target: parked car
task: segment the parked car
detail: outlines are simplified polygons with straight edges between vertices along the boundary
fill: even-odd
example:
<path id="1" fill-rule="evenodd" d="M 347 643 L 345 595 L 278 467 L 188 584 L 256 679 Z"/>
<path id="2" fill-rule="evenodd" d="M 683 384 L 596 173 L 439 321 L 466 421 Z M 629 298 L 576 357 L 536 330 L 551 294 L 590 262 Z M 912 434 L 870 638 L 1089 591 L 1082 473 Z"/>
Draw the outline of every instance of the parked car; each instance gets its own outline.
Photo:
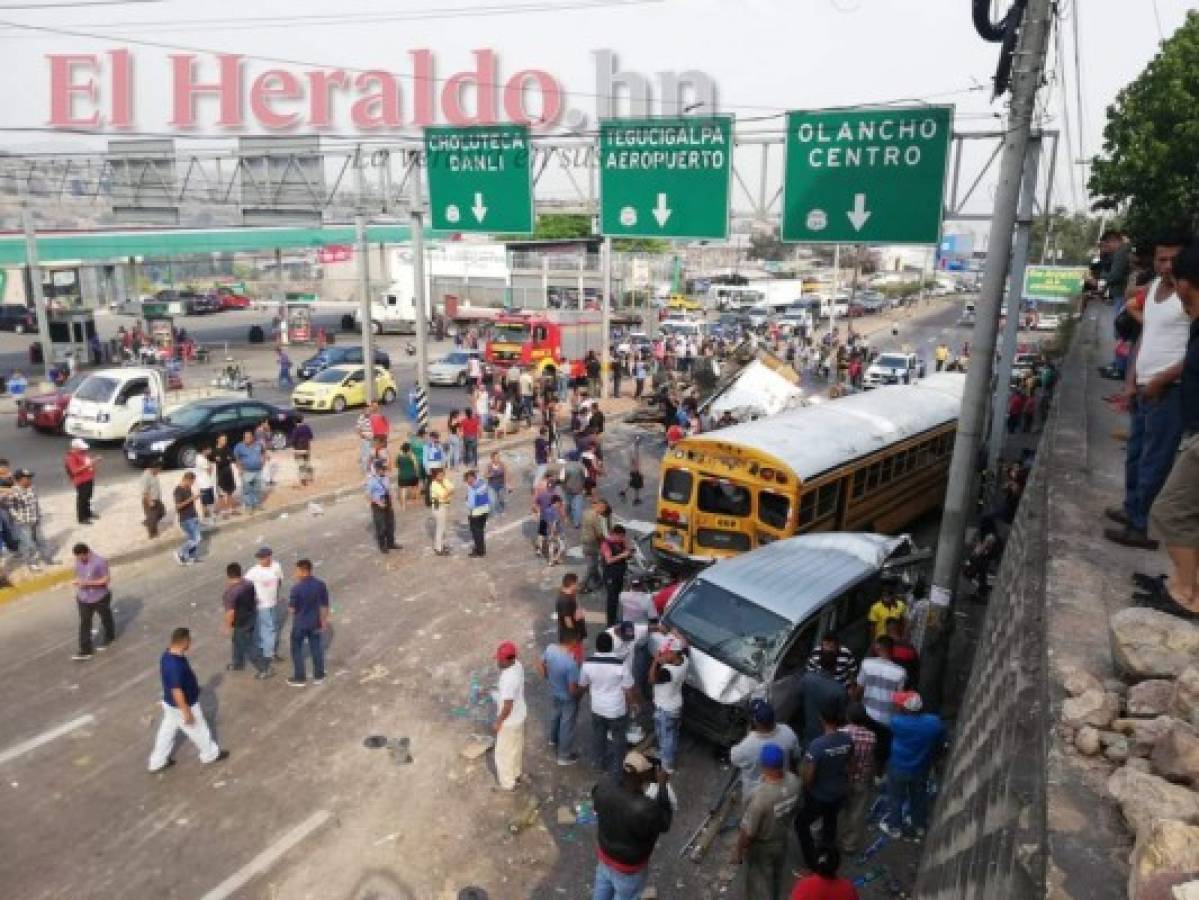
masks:
<path id="1" fill-rule="evenodd" d="M 295 412 L 257 400 L 222 397 L 198 400 L 179 407 L 157 422 L 135 425 L 124 442 L 124 454 L 130 464 L 145 467 L 154 458 L 163 458 L 165 465 L 186 468 L 194 466 L 199 448 L 215 444 L 218 435 L 226 434 L 231 445 L 241 440 L 245 431 L 254 429 L 266 419 L 271 425 L 271 450 L 281 450 L 286 447 L 291 433 L 297 422 Z"/>
<path id="2" fill-rule="evenodd" d="M 300 364 L 297 371 L 299 379 L 307 379 L 332 366 L 341 365 L 361 365 L 364 359 L 361 345 L 344 345 L 346 346 L 327 347 Z M 384 350 L 374 349 L 374 364 L 390 370 L 390 357 Z"/>
<path id="3" fill-rule="evenodd" d="M 865 387 L 870 388 L 894 384 L 911 384 L 914 380 L 925 377 L 925 363 L 916 353 L 885 352 L 880 354 L 867 369 L 863 381 Z"/>
<path id="4" fill-rule="evenodd" d="M 353 406 L 363 406 L 367 403 L 365 369 L 360 365 L 337 365 L 323 370 L 311 379 L 296 387 L 292 396 L 293 406 L 301 410 L 328 411 L 339 413 Z M 389 372 L 380 366 L 375 367 L 375 390 L 380 402 L 385 405 L 394 401 L 397 395 L 396 385 Z"/>
<path id="5" fill-rule="evenodd" d="M 881 313 L 889 307 L 886 298 L 881 294 L 877 292 L 865 292 L 858 297 L 858 303 L 866 314 L 872 314 Z"/>
<path id="6" fill-rule="evenodd" d="M 719 745 L 728 746 L 745 736 L 750 701 L 763 696 L 772 703 L 779 721 L 789 721 L 801 712 L 798 684 L 822 635 L 831 632 L 861 660 L 870 646 L 869 608 L 880 596 L 883 576 L 893 574 L 914 560 L 908 538 L 866 533 L 832 533 L 805 535 L 770 543 L 753 551 L 725 559 L 701 571 L 676 594 L 663 615 L 663 626 L 681 633 L 690 648 L 690 664 L 684 687 L 684 721 L 689 729 Z"/>
<path id="7" fill-rule="evenodd" d="M 17 407 L 17 427 L 31 427 L 40 432 L 51 434 L 63 434 L 67 408 L 76 389 L 87 376 L 85 372 L 77 372 L 53 391 L 26 397 L 19 401 Z"/>
<path id="8" fill-rule="evenodd" d="M 466 386 L 468 377 L 469 360 L 473 357 L 482 360 L 483 355 L 481 350 L 462 349 L 453 351 L 430 364 L 428 370 L 428 379 L 430 384 Z"/>
<path id="9" fill-rule="evenodd" d="M 251 301 L 248 296 L 235 292 L 232 288 L 225 286 L 217 286 L 216 291 L 220 304 L 222 310 L 237 309 L 249 309 L 251 305 Z"/>
<path id="10" fill-rule="evenodd" d="M 0 305 L 0 330 L 11 331 L 20 334 L 37 330 L 36 318 L 33 311 L 23 303 L 6 303 Z"/>

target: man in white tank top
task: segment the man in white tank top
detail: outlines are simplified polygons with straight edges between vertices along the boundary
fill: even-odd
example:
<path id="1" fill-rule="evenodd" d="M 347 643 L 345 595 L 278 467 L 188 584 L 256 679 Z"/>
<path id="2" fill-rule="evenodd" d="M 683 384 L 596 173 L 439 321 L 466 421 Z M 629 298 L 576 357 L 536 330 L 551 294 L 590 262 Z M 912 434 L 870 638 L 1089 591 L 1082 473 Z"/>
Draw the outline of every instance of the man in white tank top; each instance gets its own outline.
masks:
<path id="1" fill-rule="evenodd" d="M 1155 549 L 1158 543 L 1147 536 L 1147 522 L 1149 509 L 1169 474 L 1181 439 L 1182 417 L 1179 382 L 1191 323 L 1175 291 L 1171 263 L 1188 241 L 1181 237 L 1160 240 L 1155 246 L 1154 266 L 1157 277 L 1148 287 L 1144 309 L 1144 325 L 1132 360 L 1135 394 L 1130 404 L 1131 426 L 1126 451 L 1125 476 L 1125 496 L 1123 506 L 1106 509 L 1106 516 L 1123 527 L 1105 529 L 1105 536 L 1116 543 L 1137 548 Z"/>

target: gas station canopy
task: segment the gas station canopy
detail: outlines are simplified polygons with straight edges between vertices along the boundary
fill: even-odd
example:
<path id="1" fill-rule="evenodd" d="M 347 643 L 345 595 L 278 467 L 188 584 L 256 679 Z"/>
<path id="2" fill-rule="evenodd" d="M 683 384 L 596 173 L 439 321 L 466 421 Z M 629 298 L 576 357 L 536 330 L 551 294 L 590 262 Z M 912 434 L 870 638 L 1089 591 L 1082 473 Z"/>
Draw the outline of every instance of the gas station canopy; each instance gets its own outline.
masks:
<path id="1" fill-rule="evenodd" d="M 333 245 L 352 245 L 355 241 L 354 226 L 332 226 L 319 228 L 287 227 L 241 227 L 206 229 L 146 229 L 82 232 L 37 232 L 39 261 L 42 265 L 69 261 L 96 262 L 124 260 L 133 257 L 156 259 L 181 256 L 312 248 Z M 26 262 L 24 234 L 0 234 L 0 265 L 22 265 Z M 371 225 L 366 229 L 369 243 L 400 243 L 409 241 L 410 230 L 406 225 Z"/>

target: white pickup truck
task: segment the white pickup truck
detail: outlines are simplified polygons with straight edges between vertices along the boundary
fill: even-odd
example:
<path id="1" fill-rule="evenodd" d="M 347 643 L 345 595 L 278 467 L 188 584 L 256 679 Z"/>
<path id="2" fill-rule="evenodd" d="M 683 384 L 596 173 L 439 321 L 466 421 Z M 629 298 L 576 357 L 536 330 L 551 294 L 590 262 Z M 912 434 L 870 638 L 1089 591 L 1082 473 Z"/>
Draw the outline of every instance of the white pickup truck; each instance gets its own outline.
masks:
<path id="1" fill-rule="evenodd" d="M 381 334 L 385 332 L 406 333 L 416 334 L 415 301 L 410 291 L 406 295 L 399 283 L 393 285 L 389 291 L 373 301 L 371 305 L 371 327 L 374 334 Z M 362 326 L 361 307 L 355 307 L 354 315 L 355 328 L 361 332 Z"/>
<path id="2" fill-rule="evenodd" d="M 212 396 L 241 396 L 245 394 L 224 389 L 198 388 L 166 392 L 164 374 L 155 368 L 123 367 L 95 371 L 83 380 L 75 391 L 68 405 L 64 427 L 69 436 L 101 441 L 123 441 L 135 424 L 156 419 L 188 402 Z"/>

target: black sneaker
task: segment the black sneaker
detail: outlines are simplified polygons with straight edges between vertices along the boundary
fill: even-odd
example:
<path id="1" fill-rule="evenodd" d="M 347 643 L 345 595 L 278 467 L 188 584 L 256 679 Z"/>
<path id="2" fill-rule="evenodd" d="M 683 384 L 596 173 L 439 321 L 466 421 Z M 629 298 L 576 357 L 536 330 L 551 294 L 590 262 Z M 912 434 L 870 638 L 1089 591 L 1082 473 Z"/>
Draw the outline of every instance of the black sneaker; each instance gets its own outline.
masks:
<path id="1" fill-rule="evenodd" d="M 288 678 L 286 683 L 290 686 L 301 688 L 306 686 L 307 682 L 304 680 L 298 680 L 294 678 Z"/>
<path id="2" fill-rule="evenodd" d="M 275 673 L 271 669 L 260 671 L 255 673 L 255 678 L 259 680 L 265 680 L 273 677 Z"/>
<path id="3" fill-rule="evenodd" d="M 1130 522 L 1129 518 L 1122 506 L 1113 506 L 1105 509 L 1104 512 L 1105 517 L 1112 521 L 1124 526 L 1129 526 Z"/>
<path id="4" fill-rule="evenodd" d="M 1104 535 L 1107 539 L 1123 546 L 1139 549 L 1154 550 L 1158 549 L 1160 542 L 1151 538 L 1145 533 L 1129 526 L 1122 529 L 1105 529 Z"/>
<path id="5" fill-rule="evenodd" d="M 225 666 L 227 672 L 228 671 L 233 672 L 244 671 L 245 667 L 244 665 L 240 666 L 237 666 L 232 663 L 230 663 Z"/>
<path id="6" fill-rule="evenodd" d="M 226 760 L 230 757 L 230 751 L 225 749 L 221 749 L 216 758 L 212 762 L 220 762 Z"/>
<path id="7" fill-rule="evenodd" d="M 318 685 L 323 684 L 326 678 L 326 675 L 315 676 L 312 682 L 314 685 Z"/>

